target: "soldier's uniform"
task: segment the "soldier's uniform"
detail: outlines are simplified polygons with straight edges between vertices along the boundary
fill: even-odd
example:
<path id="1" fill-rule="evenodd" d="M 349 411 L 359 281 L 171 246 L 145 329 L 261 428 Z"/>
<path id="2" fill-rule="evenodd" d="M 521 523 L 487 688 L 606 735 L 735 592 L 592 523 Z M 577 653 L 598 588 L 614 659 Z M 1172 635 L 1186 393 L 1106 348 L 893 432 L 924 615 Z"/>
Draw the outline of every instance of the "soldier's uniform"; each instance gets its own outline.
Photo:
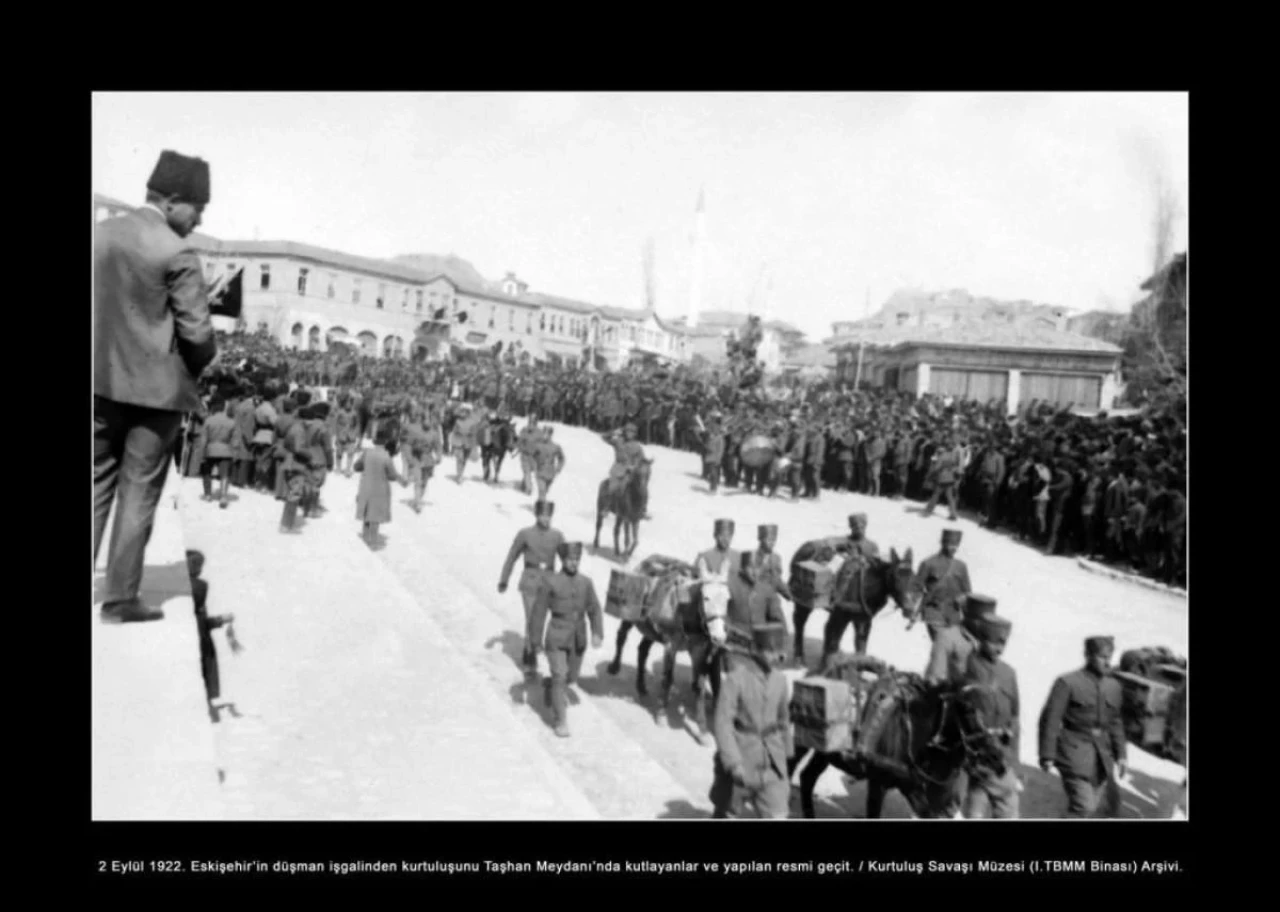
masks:
<path id="1" fill-rule="evenodd" d="M 1100 798 L 1105 797 L 1102 816 L 1115 817 L 1119 808 L 1119 793 L 1114 778 L 1115 764 L 1126 760 L 1126 741 L 1121 713 L 1122 691 L 1119 682 L 1111 675 L 1100 675 L 1088 667 L 1062 676 L 1055 681 L 1040 718 L 1039 757 L 1042 766 L 1055 765 L 1062 777 L 1069 804 L 1068 817 L 1090 817 L 1099 809 Z M 1114 648 L 1112 637 L 1093 637 L 1086 640 L 1086 649 L 1093 655 L 1105 650 L 1109 657 Z"/>
<path id="2" fill-rule="evenodd" d="M 534 451 L 537 491 L 537 500 L 545 500 L 551 486 L 565 464 L 565 456 L 562 448 L 550 439 L 550 429 L 545 429 L 543 438 L 537 445 Z"/>
<path id="3" fill-rule="evenodd" d="M 929 473 L 935 487 L 927 504 L 923 515 L 929 517 L 941 497 L 946 497 L 952 521 L 956 520 L 957 500 L 956 490 L 961 468 L 961 458 L 957 448 L 948 446 L 938 452 Z"/>
<path id="4" fill-rule="evenodd" d="M 867 493 L 873 496 L 880 496 L 881 490 L 881 476 L 883 463 L 887 450 L 887 445 L 879 430 L 873 430 L 870 437 L 866 443 L 864 449 L 867 466 Z"/>
<path id="5" fill-rule="evenodd" d="M 953 626 L 961 621 L 960 599 L 972 591 L 967 567 L 963 561 L 941 552 L 923 561 L 917 572 L 916 581 L 924 593 L 921 602 L 921 613 L 931 638 L 935 639 L 941 629 Z M 950 543 L 958 545 L 961 539 L 961 532 L 957 530 L 947 530 L 943 532 L 943 545 Z"/>
<path id="6" fill-rule="evenodd" d="M 706 436 L 706 442 L 703 454 L 704 475 L 708 481 L 710 489 L 713 494 L 718 492 L 725 458 L 725 433 L 717 414 L 713 414 L 709 421 Z"/>
<path id="7" fill-rule="evenodd" d="M 803 469 L 804 491 L 805 496 L 817 499 L 820 493 L 822 480 L 822 475 L 826 459 L 826 436 L 824 431 L 815 424 L 809 432 L 805 441 L 804 464 Z"/>
<path id="8" fill-rule="evenodd" d="M 753 805 L 758 816 L 769 819 L 786 819 L 789 809 L 790 785 L 787 761 L 794 754 L 789 711 L 789 687 L 786 677 L 774 667 L 772 654 L 780 649 L 786 631 L 782 625 L 771 624 L 752 631 L 754 653 L 751 658 L 736 663 L 724 678 L 714 714 L 714 730 L 717 748 L 714 760 L 714 779 L 710 795 L 716 818 L 725 818 L 745 804 Z"/>
<path id="9" fill-rule="evenodd" d="M 538 427 L 536 418 L 531 418 L 518 435 L 517 444 L 520 453 L 521 467 L 523 476 L 522 485 L 522 491 L 526 494 L 532 493 L 533 487 L 533 479 L 536 469 L 536 448 L 541 438 L 541 428 Z"/>
<path id="10" fill-rule="evenodd" d="M 307 489 L 303 515 L 308 516 L 314 511 L 320 508 L 320 492 L 334 463 L 334 452 L 327 425 L 329 407 L 328 403 L 320 402 L 311 405 L 311 416 L 306 422 L 308 464 Z"/>
<path id="11" fill-rule="evenodd" d="M 972 705 L 978 709 L 982 723 L 1000 748 L 994 756 L 980 756 L 968 770 L 968 784 L 963 813 L 966 819 L 1017 819 L 1019 782 L 1016 774 L 1020 741 L 1020 706 L 1016 672 L 1000 658 L 987 656 L 980 645 L 968 658 L 963 682 L 970 687 Z M 992 614 L 973 623 L 975 635 L 983 642 L 1005 644 L 1012 628 L 1009 621 Z"/>
<path id="12" fill-rule="evenodd" d="M 549 696 L 554 718 L 556 734 L 562 737 L 569 736 L 567 724 L 568 686 L 577 682 L 587 645 L 587 623 L 590 623 L 593 644 L 598 647 L 603 637 L 602 611 L 592 580 L 580 572 L 570 574 L 563 569 L 560 573 L 544 576 L 537 591 L 530 629 L 535 646 L 545 627 L 544 645 L 550 670 Z M 562 562 L 580 560 L 583 545 L 562 543 L 557 550 Z"/>
<path id="13" fill-rule="evenodd" d="M 869 634 L 872 617 L 868 609 L 863 603 L 864 583 L 863 575 L 871 562 L 879 559 L 879 545 L 864 537 L 868 521 L 865 513 L 849 515 L 850 537 L 836 545 L 836 550 L 845 556 L 845 562 L 840 569 L 833 601 L 824 632 L 823 660 L 824 665 L 837 653 L 846 628 L 853 622 L 855 629 L 855 649 L 860 652 L 865 646 Z M 849 584 L 840 585 L 842 581 L 848 581 L 850 573 L 857 575 L 857 602 L 849 601 Z"/>
<path id="14" fill-rule="evenodd" d="M 400 450 L 403 456 L 406 478 L 414 487 L 414 508 L 420 509 L 425 488 L 434 466 L 430 435 L 420 422 L 414 421 L 405 424 L 402 429 L 400 440 Z"/>
<path id="15" fill-rule="evenodd" d="M 924 672 L 925 682 L 931 684 L 957 684 L 963 681 L 969 657 L 978 645 L 978 639 L 972 629 L 975 622 L 993 614 L 996 607 L 995 600 L 983 595 L 971 594 L 964 601 L 964 623 L 941 629 L 931 644 L 930 658 Z"/>
<path id="16" fill-rule="evenodd" d="M 535 516 L 546 516 L 548 521 L 547 529 L 537 525 L 526 528 L 517 533 L 502 569 L 499 582 L 499 591 L 505 591 L 516 560 L 523 558 L 524 565 L 518 588 L 523 601 L 526 623 L 523 663 L 527 676 L 536 673 L 536 636 L 532 627 L 533 611 L 538 590 L 542 582 L 554 572 L 556 556 L 565 539 L 560 532 L 550 527 L 549 522 L 554 513 L 554 504 L 539 500 L 535 505 Z"/>
<path id="17" fill-rule="evenodd" d="M 284 459 L 280 466 L 280 472 L 283 482 L 285 506 L 282 513 L 281 526 L 285 532 L 295 531 L 298 507 L 307 493 L 310 456 L 305 415 L 290 423 L 282 443 Z M 309 412 L 309 404 L 305 408 Z"/>

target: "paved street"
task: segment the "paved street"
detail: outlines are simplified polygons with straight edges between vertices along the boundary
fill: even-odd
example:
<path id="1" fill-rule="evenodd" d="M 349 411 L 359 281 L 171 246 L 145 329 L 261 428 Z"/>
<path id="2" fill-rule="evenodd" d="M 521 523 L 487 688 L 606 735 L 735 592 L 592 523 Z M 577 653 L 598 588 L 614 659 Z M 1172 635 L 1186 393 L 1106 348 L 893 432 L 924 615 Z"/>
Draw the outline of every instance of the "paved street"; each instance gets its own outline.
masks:
<path id="1" fill-rule="evenodd" d="M 514 586 L 504 596 L 495 592 L 501 562 L 516 530 L 532 523 L 531 498 L 515 490 L 519 463 L 508 461 L 502 485 L 485 485 L 474 463 L 461 486 L 441 474 L 432 480 L 421 517 L 407 507 L 410 491 L 396 488 L 386 550 L 373 554 L 361 543 L 353 512 L 357 479 L 331 475 L 322 495 L 330 511 L 293 537 L 277 533 L 279 505 L 268 496 L 243 491 L 227 511 L 200 501 L 198 479 L 182 483 L 187 543 L 207 552 L 211 612 L 234 611 L 247 652 L 233 659 L 220 638 L 224 688 L 242 715 L 218 726 L 230 816 L 265 819 L 631 818 L 696 817 L 709 814 L 712 746 L 698 744 L 678 706 L 658 716 L 633 693 L 637 636 L 633 634 L 618 678 L 605 674 L 618 622 L 606 617 L 606 647 L 589 655 L 570 716 L 573 738 L 555 739 L 537 693 L 531 706 L 518 703 L 524 684 L 518 665 L 524 614 Z M 1084 636 L 1113 633 L 1119 649 L 1162 644 L 1187 654 L 1187 600 L 1086 572 L 1069 558 L 1048 558 L 964 520 L 962 549 L 976 589 L 994 596 L 1015 627 L 1006 658 L 1017 669 L 1023 701 L 1024 816 L 1058 816 L 1066 805 L 1056 778 L 1034 770 L 1038 716 L 1054 676 L 1079 666 Z M 698 456 L 648 447 L 655 459 L 650 522 L 644 522 L 634 563 L 655 552 L 689 559 L 710 545 L 712 520 L 721 516 L 737 520 L 736 547 L 751 547 L 757 523 L 778 523 L 784 561 L 805 539 L 843 531 L 849 511 L 869 513 L 869 534 L 883 549 L 912 547 L 917 562 L 935 551 L 945 520 L 920 518 L 916 504 L 827 492 L 819 503 L 763 499 L 729 490 L 713 498 L 700 480 Z M 556 426 L 569 465 L 550 493 L 557 506 L 555 524 L 568 538 L 592 543 L 596 488 L 612 460 L 612 451 L 589 431 Z M 1163 817 L 1183 776 L 1181 768 L 1134 750 L 1125 815 Z M 928 656 L 928 636 L 886 608 L 874 626 L 869 651 L 900 667 L 919 670 Z M 863 816 L 863 789 L 828 771 L 817 787 L 819 817 Z M 602 532 L 602 553 L 583 557 L 602 602 L 608 586 L 612 519 Z M 825 614 L 809 620 L 809 653 L 817 656 Z M 885 814 L 906 817 L 905 803 L 892 794 Z M 687 696 L 687 662 L 682 656 L 676 693 Z M 654 648 L 650 683 L 654 685 L 661 648 Z"/>

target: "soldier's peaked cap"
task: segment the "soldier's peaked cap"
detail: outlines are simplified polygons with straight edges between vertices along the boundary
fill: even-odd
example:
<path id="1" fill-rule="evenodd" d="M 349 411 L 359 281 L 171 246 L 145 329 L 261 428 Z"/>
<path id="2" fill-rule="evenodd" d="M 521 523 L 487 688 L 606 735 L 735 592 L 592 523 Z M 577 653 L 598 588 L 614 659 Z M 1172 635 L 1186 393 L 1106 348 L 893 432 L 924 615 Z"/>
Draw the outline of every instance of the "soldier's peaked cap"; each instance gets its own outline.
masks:
<path id="1" fill-rule="evenodd" d="M 185 201 L 200 205 L 207 205 L 210 200 L 210 172 L 208 163 L 200 158 L 185 156 L 171 150 L 163 150 L 147 183 L 147 189 L 166 196 L 175 196 Z"/>
<path id="2" fill-rule="evenodd" d="M 857 513 L 849 515 L 848 520 L 850 526 L 859 525 L 864 526 L 868 524 L 868 518 L 866 513 Z"/>
<path id="3" fill-rule="evenodd" d="M 945 529 L 942 533 L 942 540 L 943 544 L 959 544 L 962 538 L 962 531 L 957 529 Z"/>
<path id="4" fill-rule="evenodd" d="M 993 616 L 996 610 L 997 600 L 988 596 L 974 593 L 964 597 L 964 614 L 967 619 L 973 620 Z"/>
<path id="5" fill-rule="evenodd" d="M 718 534 L 723 531 L 733 532 L 736 527 L 734 521 L 730 519 L 718 519 L 714 521 L 714 533 Z"/>
<path id="6" fill-rule="evenodd" d="M 555 503 L 543 500 L 537 500 L 534 505 L 534 511 L 535 515 L 553 515 L 555 510 Z"/>
<path id="7" fill-rule="evenodd" d="M 1113 636 L 1092 636 L 1085 639 L 1085 647 L 1087 654 L 1094 655 L 1104 652 L 1114 652 L 1115 643 Z"/>
<path id="8" fill-rule="evenodd" d="M 1011 633 L 1012 621 L 993 613 L 972 623 L 973 633 L 980 639 L 987 642 L 998 641 L 1007 641 Z"/>
<path id="9" fill-rule="evenodd" d="M 778 531 L 778 526 L 775 524 L 758 525 L 758 535 L 762 538 L 771 535 L 776 535 Z"/>
<path id="10" fill-rule="evenodd" d="M 557 551 L 562 560 L 576 560 L 580 559 L 583 549 L 583 544 L 579 542 L 563 542 L 558 546 Z"/>

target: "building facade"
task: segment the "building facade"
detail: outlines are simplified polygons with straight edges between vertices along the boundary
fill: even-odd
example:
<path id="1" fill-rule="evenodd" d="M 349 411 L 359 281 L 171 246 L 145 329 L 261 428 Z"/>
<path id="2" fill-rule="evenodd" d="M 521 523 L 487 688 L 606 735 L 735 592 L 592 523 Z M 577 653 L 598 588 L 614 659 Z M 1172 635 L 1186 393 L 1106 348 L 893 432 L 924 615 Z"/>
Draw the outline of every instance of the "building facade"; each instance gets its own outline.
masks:
<path id="1" fill-rule="evenodd" d="M 607 307 L 534 292 L 511 272 L 500 282 L 461 281 L 443 273 L 428 273 L 405 264 L 358 256 L 289 241 L 226 241 L 196 233 L 187 239 L 202 258 L 207 282 L 243 270 L 243 328 L 250 331 L 264 330 L 285 347 L 323 352 L 336 343 L 346 343 L 373 357 L 406 357 L 428 347 L 422 340 L 428 335 L 444 335 L 450 345 L 475 349 L 501 349 L 537 361 L 552 359 L 564 364 L 616 370 L 633 360 L 686 361 L 691 353 L 684 327 L 668 325 L 650 312 Z M 138 207 L 94 194 L 94 222 L 127 213 Z M 229 331 L 235 328 L 235 321 L 215 317 L 215 327 Z"/>

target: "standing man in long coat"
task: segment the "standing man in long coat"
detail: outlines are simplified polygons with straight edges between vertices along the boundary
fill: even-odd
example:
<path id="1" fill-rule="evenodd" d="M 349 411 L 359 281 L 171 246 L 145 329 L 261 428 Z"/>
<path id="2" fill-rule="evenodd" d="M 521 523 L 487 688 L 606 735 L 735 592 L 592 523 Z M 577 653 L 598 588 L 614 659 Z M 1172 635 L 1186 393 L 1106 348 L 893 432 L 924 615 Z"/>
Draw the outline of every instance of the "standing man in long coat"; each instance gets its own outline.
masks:
<path id="1" fill-rule="evenodd" d="M 1116 817 L 1119 810 L 1119 793 L 1116 779 L 1124 776 L 1126 769 L 1126 740 L 1121 713 L 1122 695 L 1120 684 L 1110 673 L 1110 661 L 1114 651 L 1114 639 L 1109 636 L 1094 636 L 1085 641 L 1085 667 L 1056 679 L 1040 718 L 1039 747 L 1040 766 L 1047 772 L 1055 767 L 1062 778 L 1069 804 L 1067 817 L 1091 817 L 1101 808 L 1101 816 Z"/>
<path id="2" fill-rule="evenodd" d="M 376 430 L 374 446 L 359 455 L 354 466 L 355 471 L 362 473 L 357 498 L 356 519 L 363 523 L 363 538 L 372 549 L 381 545 L 378 532 L 380 524 L 391 522 L 391 482 L 398 482 L 405 488 L 408 480 L 397 472 L 394 461 L 387 448 L 392 441 L 392 431 L 384 423 Z M 298 433 L 300 425 L 295 425 L 290 434 Z"/>
<path id="3" fill-rule="evenodd" d="M 145 552 L 184 412 L 196 412 L 201 405 L 195 381 L 217 353 L 201 263 L 194 249 L 184 241 L 197 226 L 210 199 L 209 166 L 202 160 L 164 151 L 147 183 L 146 206 L 120 217 L 107 219 L 94 227 L 94 399 L 93 438 L 94 513 L 93 546 L 95 565 L 112 505 L 118 501 L 109 550 L 105 598 L 100 613 L 109 622 L 153 621 L 164 617 L 161 609 L 146 607 L 139 599 Z"/>

